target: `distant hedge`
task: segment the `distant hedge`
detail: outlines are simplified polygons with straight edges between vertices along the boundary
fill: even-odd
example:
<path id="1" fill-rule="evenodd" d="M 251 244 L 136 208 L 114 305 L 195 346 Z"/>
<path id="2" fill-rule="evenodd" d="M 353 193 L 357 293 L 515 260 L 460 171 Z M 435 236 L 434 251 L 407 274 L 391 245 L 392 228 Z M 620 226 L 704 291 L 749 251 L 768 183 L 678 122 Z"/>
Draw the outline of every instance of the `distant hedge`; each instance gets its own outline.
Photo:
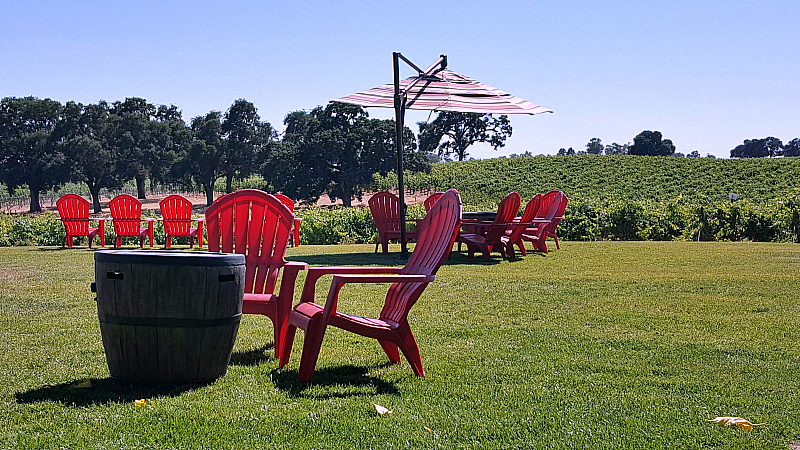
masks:
<path id="1" fill-rule="evenodd" d="M 664 202 L 621 200 L 571 200 L 559 229 L 559 235 L 568 240 L 674 240 L 796 242 L 800 241 L 800 197 L 794 196 L 778 200 L 754 203 L 747 200 L 731 202 L 727 201 L 702 204 L 679 197 Z M 338 208 L 314 208 L 298 211 L 298 217 L 302 217 L 301 228 L 301 244 L 375 243 L 377 239 L 377 231 L 370 221 L 371 215 L 367 208 Z M 61 245 L 65 230 L 57 216 L 47 213 L 42 215 L 0 215 L 0 246 L 23 245 Z M 419 218 L 425 214 L 420 204 L 409 207 L 409 218 Z M 164 242 L 163 228 L 157 225 L 155 229 L 155 243 L 162 247 Z M 112 244 L 113 231 L 109 225 L 106 229 L 106 238 L 108 245 Z M 176 244 L 188 244 L 187 238 L 177 238 Z M 126 238 L 129 245 L 135 243 L 135 238 Z M 84 238 L 77 241 L 85 246 Z"/>

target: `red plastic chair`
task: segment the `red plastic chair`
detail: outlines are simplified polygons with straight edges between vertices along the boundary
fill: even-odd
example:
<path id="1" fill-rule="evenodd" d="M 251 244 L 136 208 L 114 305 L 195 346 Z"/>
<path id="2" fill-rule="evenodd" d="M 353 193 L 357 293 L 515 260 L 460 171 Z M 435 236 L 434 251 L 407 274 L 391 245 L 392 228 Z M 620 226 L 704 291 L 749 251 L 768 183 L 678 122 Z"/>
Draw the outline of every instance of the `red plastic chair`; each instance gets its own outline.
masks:
<path id="1" fill-rule="evenodd" d="M 479 222 L 470 226 L 474 228 L 474 232 L 463 232 L 459 234 L 456 240 L 467 244 L 469 257 L 472 258 L 476 250 L 480 250 L 485 260 L 490 262 L 490 255 L 493 249 L 498 250 L 505 261 L 506 257 L 506 245 L 500 240 L 513 225 L 511 225 L 519 209 L 520 203 L 520 195 L 515 192 L 511 192 L 499 203 L 497 214 L 493 222 Z"/>
<path id="2" fill-rule="evenodd" d="M 430 210 L 438 199 L 440 198 L 443 193 L 444 192 L 436 192 L 427 197 L 424 201 L 424 207 L 426 212 L 430 211 Z"/>
<path id="3" fill-rule="evenodd" d="M 563 194 L 555 217 L 551 221 L 546 231 L 546 236 L 554 239 L 558 250 L 560 249 L 559 240 L 556 232 L 558 224 L 563 217 L 568 203 L 568 197 L 561 191 L 552 191 L 545 195 L 559 193 Z"/>
<path id="4" fill-rule="evenodd" d="M 374 251 L 377 252 L 379 243 L 381 244 L 383 253 L 388 255 L 388 246 L 389 240 L 393 240 L 400 239 L 400 226 L 399 197 L 387 191 L 375 193 L 368 201 L 369 208 L 373 218 L 372 220 L 378 230 L 379 238 Z M 417 238 L 419 230 L 406 230 L 406 240 Z"/>
<path id="5" fill-rule="evenodd" d="M 536 216 L 539 211 L 542 195 L 537 193 L 526 205 L 524 212 L 519 221 L 514 220 L 512 228 L 506 231 L 505 236 L 501 237 L 501 241 L 506 247 L 506 252 L 509 257 L 515 257 L 514 245 L 518 246 L 523 256 L 527 255 L 526 250 L 522 241 L 522 235 L 533 223 Z"/>
<path id="6" fill-rule="evenodd" d="M 122 194 L 117 196 L 109 202 L 109 207 L 111 212 L 115 234 L 115 247 L 121 247 L 121 237 L 139 237 L 141 249 L 143 246 L 145 237 L 149 238 L 150 247 L 153 247 L 153 223 L 155 219 L 144 219 L 147 223 L 147 227 L 140 227 L 142 221 L 141 214 L 142 204 L 138 199 L 126 194 Z"/>
<path id="7" fill-rule="evenodd" d="M 303 219 L 295 217 L 292 228 L 291 233 L 292 238 L 290 242 L 293 247 L 296 247 L 300 245 L 299 233 L 299 229 L 300 223 Z M 288 197 L 282 194 L 272 194 L 277 198 L 286 206 L 290 209 L 290 211 L 294 212 L 295 202 Z"/>
<path id="8" fill-rule="evenodd" d="M 189 237 L 190 248 L 193 248 L 194 240 L 196 237 L 199 247 L 202 247 L 203 223 L 200 219 L 197 227 L 192 227 L 192 203 L 187 199 L 179 195 L 170 195 L 162 200 L 159 205 L 162 213 L 165 236 L 165 248 L 170 248 L 172 237 Z"/>
<path id="9" fill-rule="evenodd" d="M 404 354 L 417 376 L 425 376 L 418 345 L 410 328 L 407 317 L 410 310 L 435 275 L 452 246 L 461 221 L 461 201 L 457 190 L 448 190 L 423 220 L 418 242 L 405 267 L 326 267 L 309 269 L 300 302 L 291 313 L 280 364 L 282 368 L 288 361 L 297 327 L 306 331 L 299 371 L 299 382 L 308 382 L 312 379 L 326 329 L 330 325 L 367 337 L 377 339 L 392 363 L 400 362 L 400 351 Z M 360 317 L 343 313 L 337 310 L 339 294 L 343 286 L 349 283 L 391 283 L 379 318 Z M 325 306 L 314 303 L 315 286 L 318 279 L 327 274 L 334 274 Z"/>
<path id="10" fill-rule="evenodd" d="M 289 262 L 284 259 L 293 219 L 293 213 L 275 197 L 263 191 L 252 189 L 244 189 L 220 197 L 205 211 L 209 251 L 244 254 L 246 263 L 245 287 L 242 314 L 262 314 L 270 318 L 274 327 L 275 356 L 280 357 L 286 332 L 287 319 L 292 307 L 295 281 L 299 271 L 307 268 L 307 264 L 299 262 Z M 274 294 L 280 268 L 283 272 L 279 294 Z"/>
<path id="11" fill-rule="evenodd" d="M 104 227 L 105 218 L 95 219 L 90 219 L 89 216 L 90 205 L 89 201 L 75 194 L 66 194 L 60 198 L 56 203 L 61 220 L 65 227 L 66 232 L 62 243 L 62 247 L 66 245 L 73 247 L 73 237 L 87 236 L 89 249 L 92 247 L 92 242 L 94 237 L 99 235 L 102 248 L 105 242 Z M 99 223 L 98 227 L 90 227 L 90 220 L 97 220 Z"/>
<path id="12" fill-rule="evenodd" d="M 535 227 L 528 228 L 521 234 L 520 238 L 524 241 L 529 241 L 534 243 L 536 249 L 545 253 L 549 253 L 546 245 L 547 231 L 557 213 L 562 201 L 563 194 L 557 191 L 554 195 L 547 197 L 543 196 L 539 211 L 544 213 L 544 217 L 537 217 L 534 221 Z"/>

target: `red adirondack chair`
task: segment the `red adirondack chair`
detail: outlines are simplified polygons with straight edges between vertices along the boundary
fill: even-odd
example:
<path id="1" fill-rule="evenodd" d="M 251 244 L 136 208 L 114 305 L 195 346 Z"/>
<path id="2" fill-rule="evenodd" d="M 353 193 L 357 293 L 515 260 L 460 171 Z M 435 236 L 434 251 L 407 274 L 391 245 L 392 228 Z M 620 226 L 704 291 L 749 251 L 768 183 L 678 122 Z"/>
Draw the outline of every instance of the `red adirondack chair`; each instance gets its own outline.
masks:
<path id="1" fill-rule="evenodd" d="M 557 191 L 554 195 L 547 197 L 543 197 L 539 209 L 545 216 L 534 219 L 535 227 L 530 227 L 523 232 L 520 237 L 524 241 L 529 241 L 534 243 L 536 249 L 545 253 L 548 253 L 546 242 L 547 237 L 546 233 L 553 220 L 557 213 L 562 201 L 562 193 Z"/>
<path id="2" fill-rule="evenodd" d="M 545 195 L 548 195 L 558 193 L 562 193 L 562 197 L 555 217 L 551 221 L 546 231 L 546 236 L 554 239 L 558 250 L 560 249 L 559 240 L 556 232 L 558 224 L 563 217 L 568 203 L 568 197 L 561 191 L 552 191 Z"/>
<path id="3" fill-rule="evenodd" d="M 436 192 L 427 197 L 424 201 L 424 206 L 426 213 L 430 210 L 443 193 L 444 192 Z"/>
<path id="4" fill-rule="evenodd" d="M 490 262 L 490 255 L 493 249 L 498 250 L 505 261 L 506 257 L 506 246 L 501 240 L 507 230 L 512 227 L 512 223 L 519 209 L 520 203 L 520 195 L 515 192 L 511 192 L 499 203 L 497 214 L 493 222 L 479 222 L 471 226 L 475 232 L 464 232 L 460 233 L 455 241 L 467 244 L 469 257 L 472 258 L 476 250 L 480 250 L 485 260 Z"/>
<path id="5" fill-rule="evenodd" d="M 293 226 L 291 232 L 292 239 L 290 241 L 291 245 L 295 247 L 299 246 L 299 226 L 302 219 L 295 217 L 294 219 Z M 272 194 L 277 198 L 286 206 L 293 212 L 295 206 L 295 202 L 288 197 L 282 194 Z"/>
<path id="6" fill-rule="evenodd" d="M 379 242 L 382 246 L 382 250 L 384 254 L 388 254 L 388 246 L 389 240 L 393 240 L 400 239 L 400 226 L 399 197 L 387 191 L 375 193 L 368 201 L 369 208 L 373 218 L 372 220 L 378 230 L 379 238 L 374 251 L 377 252 Z M 418 230 L 406 230 L 406 240 L 418 238 Z"/>
<path id="7" fill-rule="evenodd" d="M 91 248 L 94 237 L 99 235 L 102 248 L 105 242 L 104 227 L 105 218 L 93 219 L 89 219 L 90 202 L 82 197 L 75 194 L 66 194 L 60 198 L 56 203 L 59 214 L 66 231 L 62 246 L 68 245 L 69 247 L 73 247 L 73 237 L 87 236 L 89 249 Z M 90 220 L 95 220 L 99 222 L 98 227 L 90 227 Z"/>
<path id="8" fill-rule="evenodd" d="M 192 227 L 192 204 L 188 199 L 176 194 L 164 198 L 160 203 L 165 234 L 165 248 L 170 248 L 172 237 L 189 237 L 190 248 L 193 248 L 194 240 L 196 237 L 199 247 L 202 247 L 203 225 L 203 220 L 198 220 L 198 227 Z"/>
<path id="9" fill-rule="evenodd" d="M 121 247 L 121 237 L 139 237 L 141 249 L 143 246 L 145 237 L 149 238 L 150 247 L 153 247 L 153 223 L 155 219 L 144 219 L 147 223 L 147 227 L 141 227 L 142 218 L 141 213 L 142 203 L 138 199 L 126 194 L 121 194 L 112 199 L 109 203 L 109 207 L 111 212 L 115 234 L 115 247 Z"/>
<path id="10" fill-rule="evenodd" d="M 299 271 L 308 268 L 306 263 L 286 261 L 284 257 L 293 220 L 293 213 L 275 197 L 263 191 L 252 189 L 243 189 L 220 197 L 205 211 L 209 251 L 244 254 L 246 263 L 245 289 L 242 314 L 262 314 L 270 318 L 274 327 L 275 356 L 280 357 L 286 330 L 287 319 L 292 307 L 295 281 Z M 283 269 L 279 294 L 274 294 L 279 270 Z"/>
<path id="11" fill-rule="evenodd" d="M 542 196 L 537 193 L 526 205 L 524 212 L 519 221 L 514 221 L 512 226 L 500 240 L 506 247 L 506 252 L 509 257 L 515 257 L 514 245 L 518 246 L 523 256 L 527 255 L 526 250 L 522 241 L 522 235 L 527 229 L 533 225 L 535 217 L 539 210 Z"/>
<path id="12" fill-rule="evenodd" d="M 326 328 L 330 325 L 367 337 L 377 339 L 392 363 L 400 362 L 399 350 L 403 353 L 417 376 L 425 376 L 418 345 L 408 323 L 408 313 L 437 272 L 453 243 L 461 221 L 461 201 L 458 192 L 451 189 L 444 194 L 423 220 L 418 242 L 405 267 L 325 267 L 309 269 L 300 302 L 291 313 L 280 364 L 282 368 L 288 361 L 297 327 L 306 331 L 299 371 L 299 382 L 311 382 Z M 361 317 L 343 313 L 337 310 L 337 306 L 340 290 L 347 283 L 392 283 L 387 293 L 384 305 L 378 318 Z M 325 306 L 314 303 L 315 286 L 318 279 L 327 274 L 334 275 Z"/>

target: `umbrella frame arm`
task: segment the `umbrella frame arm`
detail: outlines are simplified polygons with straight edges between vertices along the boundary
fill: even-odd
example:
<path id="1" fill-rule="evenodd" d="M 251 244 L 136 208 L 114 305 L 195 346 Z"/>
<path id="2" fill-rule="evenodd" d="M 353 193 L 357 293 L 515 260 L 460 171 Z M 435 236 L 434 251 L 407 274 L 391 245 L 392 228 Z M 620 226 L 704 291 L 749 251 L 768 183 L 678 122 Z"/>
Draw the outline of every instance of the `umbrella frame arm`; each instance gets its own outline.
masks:
<path id="1" fill-rule="evenodd" d="M 409 256 L 406 240 L 406 206 L 404 198 L 403 149 L 403 138 L 404 116 L 407 100 L 407 92 L 415 85 L 426 76 L 431 74 L 435 69 L 439 67 L 443 70 L 447 67 L 447 56 L 443 53 L 436 62 L 423 72 L 413 63 L 399 52 L 393 52 L 394 86 L 394 105 L 396 116 L 396 136 L 397 156 L 398 194 L 400 205 L 400 232 L 401 252 L 400 257 L 406 260 Z M 399 61 L 401 60 L 418 72 L 418 77 L 402 90 L 400 88 Z"/>

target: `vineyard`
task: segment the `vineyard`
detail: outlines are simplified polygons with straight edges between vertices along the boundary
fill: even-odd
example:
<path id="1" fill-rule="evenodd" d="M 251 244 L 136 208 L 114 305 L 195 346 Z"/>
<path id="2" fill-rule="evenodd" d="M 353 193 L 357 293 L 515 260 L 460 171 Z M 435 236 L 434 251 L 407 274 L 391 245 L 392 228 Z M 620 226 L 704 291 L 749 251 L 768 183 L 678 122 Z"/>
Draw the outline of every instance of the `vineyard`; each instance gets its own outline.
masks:
<path id="1" fill-rule="evenodd" d="M 800 158 L 776 158 L 724 159 L 633 156 L 572 155 L 498 158 L 434 164 L 430 173 L 406 174 L 406 187 L 411 190 L 443 190 L 449 188 L 458 188 L 466 205 L 481 207 L 492 207 L 508 192 L 515 190 L 524 198 L 529 198 L 536 193 L 557 189 L 564 191 L 570 199 L 582 202 L 608 200 L 667 201 L 680 196 L 687 202 L 700 204 L 729 200 L 729 193 L 736 193 L 738 197 L 756 203 L 783 198 L 800 193 Z M 386 177 L 376 177 L 376 184 L 379 189 L 393 188 L 397 183 L 393 173 Z"/>

